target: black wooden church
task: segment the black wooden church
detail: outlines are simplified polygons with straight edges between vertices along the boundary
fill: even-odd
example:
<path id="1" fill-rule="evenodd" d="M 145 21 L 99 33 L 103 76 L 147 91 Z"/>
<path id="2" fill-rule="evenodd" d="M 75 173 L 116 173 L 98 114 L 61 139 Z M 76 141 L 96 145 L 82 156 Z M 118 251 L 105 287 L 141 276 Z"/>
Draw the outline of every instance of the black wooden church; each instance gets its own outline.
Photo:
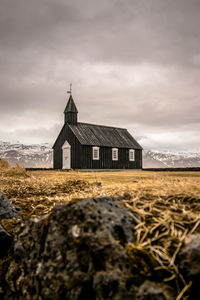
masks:
<path id="1" fill-rule="evenodd" d="M 66 107 L 64 111 L 64 119 L 65 121 L 60 133 L 53 146 L 53 159 L 54 169 L 130 169 L 142 169 L 142 148 L 126 129 L 107 126 L 97 125 L 79 122 L 77 119 L 78 111 L 70 92 L 70 96 Z"/>

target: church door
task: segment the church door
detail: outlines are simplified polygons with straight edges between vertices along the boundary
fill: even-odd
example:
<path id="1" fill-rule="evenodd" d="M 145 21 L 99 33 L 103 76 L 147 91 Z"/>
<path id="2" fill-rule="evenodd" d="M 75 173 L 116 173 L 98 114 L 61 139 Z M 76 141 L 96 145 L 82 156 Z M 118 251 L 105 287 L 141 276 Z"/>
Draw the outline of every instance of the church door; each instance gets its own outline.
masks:
<path id="1" fill-rule="evenodd" d="M 66 140 L 62 147 L 62 156 L 63 160 L 62 169 L 70 169 L 71 167 L 71 147 L 70 145 Z"/>

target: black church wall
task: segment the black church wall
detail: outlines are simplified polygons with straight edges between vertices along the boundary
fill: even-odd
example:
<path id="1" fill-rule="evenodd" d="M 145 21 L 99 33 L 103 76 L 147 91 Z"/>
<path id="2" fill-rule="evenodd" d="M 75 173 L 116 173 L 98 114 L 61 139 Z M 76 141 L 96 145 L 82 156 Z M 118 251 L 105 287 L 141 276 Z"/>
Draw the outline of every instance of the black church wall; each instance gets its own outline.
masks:
<path id="1" fill-rule="evenodd" d="M 136 169 L 142 169 L 142 150 L 138 149 L 139 150 L 135 150 L 135 158 L 136 166 L 135 164 Z"/>
<path id="2" fill-rule="evenodd" d="M 112 148 L 108 147 L 100 147 L 99 154 L 99 160 L 93 160 L 92 155 L 92 146 L 81 146 L 81 154 L 80 169 L 141 169 L 142 167 L 142 150 L 135 150 L 135 161 L 129 161 L 129 149 L 122 148 L 118 148 L 118 160 L 113 162 L 112 157 Z"/>
<path id="3" fill-rule="evenodd" d="M 129 161 L 129 149 L 123 148 L 118 148 L 118 160 L 113 162 L 112 157 L 112 148 L 108 147 L 100 147 L 100 153 L 99 151 L 100 159 L 98 160 L 93 160 L 92 155 L 92 146 L 81 146 L 69 127 L 66 125 L 61 132 L 55 145 L 54 150 L 54 169 L 62 169 L 63 162 L 62 161 L 62 147 L 66 139 L 71 146 L 71 168 L 74 169 L 142 169 L 142 150 L 135 150 L 135 161 Z"/>
<path id="4" fill-rule="evenodd" d="M 53 149 L 54 149 L 53 154 L 53 168 L 56 169 L 62 169 L 62 146 L 64 142 L 64 127 L 63 127 L 57 139 Z"/>
<path id="5" fill-rule="evenodd" d="M 62 147 L 65 141 L 66 141 L 70 144 L 71 148 L 71 168 L 74 169 L 79 169 L 80 167 L 81 155 L 80 148 L 80 144 L 75 136 L 67 124 L 66 124 L 61 131 L 61 132 L 54 146 L 54 158 L 53 156 L 54 169 L 62 169 L 63 163 Z"/>

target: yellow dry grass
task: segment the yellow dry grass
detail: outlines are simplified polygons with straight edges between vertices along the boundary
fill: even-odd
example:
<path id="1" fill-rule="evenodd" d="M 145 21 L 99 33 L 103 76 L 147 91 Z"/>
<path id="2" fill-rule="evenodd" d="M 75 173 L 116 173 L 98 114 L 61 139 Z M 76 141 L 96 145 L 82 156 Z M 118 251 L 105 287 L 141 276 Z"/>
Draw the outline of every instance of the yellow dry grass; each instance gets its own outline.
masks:
<path id="1" fill-rule="evenodd" d="M 177 299 L 188 299 L 185 293 L 189 288 L 191 283 L 186 281 L 180 273 L 176 264 L 176 256 L 185 238 L 189 235 L 195 233 L 200 232 L 200 172 L 157 172 L 135 171 L 107 172 L 84 172 L 72 171 L 68 172 L 58 171 L 31 171 L 27 172 L 19 167 L 14 168 L 0 168 L 0 190 L 5 193 L 12 203 L 21 207 L 21 214 L 23 218 L 45 214 L 50 212 L 54 205 L 74 201 L 81 198 L 88 197 L 113 196 L 123 196 L 121 203 L 131 212 L 137 212 L 141 217 L 136 229 L 135 236 L 136 243 L 126 245 L 128 253 L 146 253 L 153 259 L 155 272 L 160 272 L 163 281 L 170 282 L 174 282 L 179 294 Z M 101 182 L 101 186 L 98 185 L 97 182 Z"/>

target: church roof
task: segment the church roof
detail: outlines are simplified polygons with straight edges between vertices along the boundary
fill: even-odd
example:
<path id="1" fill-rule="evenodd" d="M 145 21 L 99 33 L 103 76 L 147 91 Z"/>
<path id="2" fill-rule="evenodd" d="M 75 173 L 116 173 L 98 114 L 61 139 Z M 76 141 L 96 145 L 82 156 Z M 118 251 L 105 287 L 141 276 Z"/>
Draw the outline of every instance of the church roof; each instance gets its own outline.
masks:
<path id="1" fill-rule="evenodd" d="M 97 146 L 106 147 L 129 148 L 138 149 L 142 149 L 142 148 L 126 129 L 107 126 L 98 125 L 83 123 L 77 123 L 77 125 L 73 125 L 69 124 L 68 125 L 80 143 L 80 144 L 84 145 Z"/>
<path id="2" fill-rule="evenodd" d="M 71 112 L 79 113 L 78 112 L 78 111 L 75 104 L 71 94 L 70 95 L 68 102 L 64 111 L 64 113 Z"/>

